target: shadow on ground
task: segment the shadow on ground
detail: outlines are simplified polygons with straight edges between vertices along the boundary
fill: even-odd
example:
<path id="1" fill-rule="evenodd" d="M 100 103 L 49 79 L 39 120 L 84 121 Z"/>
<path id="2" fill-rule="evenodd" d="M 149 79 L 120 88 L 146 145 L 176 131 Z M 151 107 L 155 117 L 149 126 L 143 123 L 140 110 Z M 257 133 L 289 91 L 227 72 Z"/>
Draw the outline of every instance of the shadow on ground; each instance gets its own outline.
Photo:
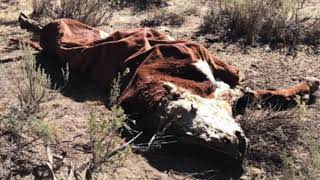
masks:
<path id="1" fill-rule="evenodd" d="M 144 157 L 146 158 L 150 165 L 163 172 L 166 172 L 174 177 L 176 175 L 182 175 L 190 178 L 205 179 L 239 179 L 243 173 L 242 162 L 236 161 L 230 158 L 223 154 L 215 152 L 211 150 L 197 146 L 188 145 L 186 144 L 177 143 L 167 146 L 165 146 L 161 149 L 160 149 L 145 153 L 143 153 Z"/>
<path id="2" fill-rule="evenodd" d="M 81 73 L 77 71 L 70 69 L 66 75 L 66 65 L 62 63 L 57 57 L 51 56 L 41 53 L 36 56 L 37 66 L 43 69 L 46 74 L 50 77 L 51 83 L 52 88 L 60 90 L 63 95 L 72 99 L 77 102 L 94 101 L 106 101 L 106 95 L 107 91 L 103 87 L 99 86 L 91 79 L 89 74 Z"/>

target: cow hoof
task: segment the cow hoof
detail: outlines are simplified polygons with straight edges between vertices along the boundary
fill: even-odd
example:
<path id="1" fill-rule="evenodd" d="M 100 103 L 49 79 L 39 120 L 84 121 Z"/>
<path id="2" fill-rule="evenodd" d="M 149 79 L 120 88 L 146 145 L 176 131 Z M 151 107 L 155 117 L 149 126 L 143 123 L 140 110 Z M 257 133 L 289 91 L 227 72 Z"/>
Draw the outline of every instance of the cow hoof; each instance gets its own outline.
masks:
<path id="1" fill-rule="evenodd" d="M 318 90 L 319 90 L 320 86 L 320 80 L 318 78 L 312 77 L 307 77 L 300 79 L 303 81 L 301 82 L 306 82 L 310 87 L 310 92 L 313 93 Z"/>

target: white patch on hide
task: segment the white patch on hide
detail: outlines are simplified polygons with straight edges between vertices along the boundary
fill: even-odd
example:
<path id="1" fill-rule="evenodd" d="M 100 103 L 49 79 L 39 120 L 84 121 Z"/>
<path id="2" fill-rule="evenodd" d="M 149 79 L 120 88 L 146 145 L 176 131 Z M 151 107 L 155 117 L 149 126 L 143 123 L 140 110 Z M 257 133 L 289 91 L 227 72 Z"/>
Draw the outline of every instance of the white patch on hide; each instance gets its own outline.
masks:
<path id="1" fill-rule="evenodd" d="M 215 98 L 218 99 L 225 99 L 227 95 L 230 100 L 231 101 L 236 99 L 243 94 L 239 91 L 241 90 L 233 89 L 231 89 L 231 88 L 228 84 L 224 82 L 219 79 L 215 79 L 212 69 L 206 60 L 202 60 L 200 59 L 196 63 L 192 64 L 200 71 L 211 81 L 215 88 L 214 95 Z"/>
<path id="2" fill-rule="evenodd" d="M 200 71 L 213 83 L 215 82 L 215 77 L 214 79 L 213 73 L 211 68 L 206 60 L 203 60 L 199 59 L 196 63 L 192 64 Z"/>
<path id="3" fill-rule="evenodd" d="M 103 39 L 107 38 L 109 35 L 110 34 L 103 31 L 99 30 L 100 38 Z"/>

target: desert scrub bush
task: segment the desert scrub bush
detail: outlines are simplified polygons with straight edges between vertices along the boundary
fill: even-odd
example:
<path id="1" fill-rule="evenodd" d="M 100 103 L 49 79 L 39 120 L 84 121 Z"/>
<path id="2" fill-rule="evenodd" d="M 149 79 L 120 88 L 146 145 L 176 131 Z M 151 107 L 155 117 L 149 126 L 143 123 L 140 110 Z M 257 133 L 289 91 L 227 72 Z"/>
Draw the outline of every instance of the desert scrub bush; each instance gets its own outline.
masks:
<path id="1" fill-rule="evenodd" d="M 50 136 L 50 130 L 49 125 L 45 122 L 43 121 L 45 120 L 35 117 L 31 117 L 29 121 L 29 125 L 31 132 L 40 137 L 49 138 Z"/>
<path id="2" fill-rule="evenodd" d="M 18 70 L 18 74 L 19 76 L 15 78 L 13 83 L 15 84 L 17 92 L 16 96 L 19 102 L 19 106 L 24 113 L 28 115 L 36 113 L 39 109 L 39 104 L 45 101 L 49 94 L 49 89 L 51 86 L 50 80 L 44 72 L 44 71 L 37 68 L 36 61 L 34 56 L 29 46 L 21 45 L 21 48 L 24 53 L 21 64 Z"/>
<path id="3" fill-rule="evenodd" d="M 153 6 L 158 7 L 162 7 L 167 6 L 167 0 L 116 0 L 118 6 L 123 7 L 133 6 L 134 7 L 137 9 L 138 9 L 142 10 Z"/>
<path id="4" fill-rule="evenodd" d="M 307 128 L 302 128 L 299 132 L 300 137 L 303 141 L 304 145 L 309 152 L 309 163 L 304 167 L 308 169 L 308 170 L 302 173 L 303 175 L 309 179 L 313 179 L 315 180 L 320 178 L 320 146 L 315 137 L 317 136 L 318 132 L 317 128 L 312 126 L 310 126 L 310 121 L 308 121 L 308 109 L 305 102 L 302 100 L 301 96 L 296 96 L 295 100 L 297 104 L 298 112 L 299 123 L 300 123 L 302 127 L 309 127 Z"/>
<path id="5" fill-rule="evenodd" d="M 119 135 L 119 130 L 123 125 L 127 119 L 127 116 L 121 106 L 117 105 L 117 101 L 120 96 L 121 88 L 121 79 L 130 71 L 127 69 L 122 73 L 118 73 L 118 75 L 113 81 L 111 87 L 109 99 L 109 103 L 110 113 L 108 117 L 104 118 L 98 118 L 93 111 L 90 113 L 89 124 L 89 129 L 90 143 L 92 155 L 92 159 L 89 163 L 86 173 L 86 179 L 93 179 L 96 173 L 100 170 L 104 168 L 113 168 L 118 166 L 122 164 L 125 158 L 130 155 L 131 151 L 130 145 L 141 133 L 126 143 L 123 142 Z"/>
<path id="6" fill-rule="evenodd" d="M 111 86 L 110 92 L 109 94 L 109 98 L 108 107 L 112 109 L 114 107 L 118 107 L 118 106 L 117 102 L 121 94 L 121 82 L 124 77 L 131 71 L 127 68 L 121 73 L 119 72 L 117 77 L 113 79 Z"/>
<path id="7" fill-rule="evenodd" d="M 122 164 L 123 160 L 130 154 L 131 150 L 129 144 L 125 143 L 124 145 L 120 145 L 122 141 L 118 134 L 118 128 L 122 127 L 122 123 L 126 120 L 126 116 L 123 111 L 121 107 L 113 106 L 111 113 L 109 117 L 105 119 L 97 118 L 93 111 L 90 115 L 89 122 L 89 130 L 90 140 L 92 159 L 89 164 L 88 168 L 86 172 L 86 179 L 93 179 L 96 173 L 105 168 L 113 168 L 118 166 Z"/>
<path id="8" fill-rule="evenodd" d="M 185 17 L 182 15 L 175 12 L 172 12 L 165 9 L 160 9 L 162 10 L 156 11 L 149 16 L 148 19 L 145 19 L 141 21 L 140 26 L 145 27 L 151 27 L 164 25 L 165 26 L 181 26 L 185 21 Z"/>
<path id="9" fill-rule="evenodd" d="M 211 7 L 208 14 L 204 17 L 200 32 L 205 33 L 213 33 L 220 37 L 222 40 L 229 41 L 237 41 L 242 40 L 246 44 L 250 45 L 255 42 L 275 44 L 280 43 L 291 45 L 296 45 L 301 43 L 312 44 L 312 45 L 319 44 L 320 30 L 319 31 L 320 22 L 319 17 L 311 17 L 301 12 L 304 6 L 306 0 L 275 0 L 271 1 L 267 0 L 218 0 L 217 4 Z"/>
<path id="10" fill-rule="evenodd" d="M 51 84 L 49 79 L 45 73 L 37 67 L 35 58 L 30 48 L 26 44 L 21 44 L 21 48 L 23 52 L 23 55 L 21 60 L 15 68 L 15 72 L 11 73 L 6 69 L 1 69 L 5 78 L 9 81 L 12 86 L 10 86 L 12 93 L 16 101 L 9 104 L 7 110 L 0 117 L 0 131 L 8 133 L 18 137 L 24 133 L 30 133 L 40 138 L 45 138 L 49 137 L 49 133 L 48 126 L 43 120 L 45 112 L 40 110 L 40 104 L 45 101 L 51 96 L 50 91 Z"/>
<path id="11" fill-rule="evenodd" d="M 117 103 L 117 101 L 121 94 L 120 95 L 121 91 L 121 78 L 122 76 L 119 72 L 117 78 L 115 78 L 113 79 L 111 88 L 109 96 L 109 105 L 108 103 L 109 108 L 115 107 Z"/>
<path id="12" fill-rule="evenodd" d="M 42 16 L 51 18 L 55 19 L 60 18 L 68 18 L 75 19 L 81 22 L 91 25 L 99 25 L 103 23 L 108 21 L 112 16 L 117 4 L 117 0 L 89 0 L 91 1 L 83 0 L 33 0 L 32 6 L 34 10 L 33 15 L 38 16 Z"/>

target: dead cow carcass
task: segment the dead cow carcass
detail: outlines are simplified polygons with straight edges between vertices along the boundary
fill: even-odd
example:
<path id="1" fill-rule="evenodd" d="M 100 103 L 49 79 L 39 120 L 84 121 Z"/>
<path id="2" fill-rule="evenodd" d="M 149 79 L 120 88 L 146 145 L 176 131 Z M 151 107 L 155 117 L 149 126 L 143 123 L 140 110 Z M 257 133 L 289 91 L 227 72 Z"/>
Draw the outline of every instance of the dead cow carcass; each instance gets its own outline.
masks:
<path id="1" fill-rule="evenodd" d="M 44 53 L 56 55 L 60 61 L 68 62 L 71 68 L 89 73 L 96 82 L 104 86 L 109 86 L 113 79 L 117 77 L 119 72 L 130 71 L 122 80 L 121 94 L 119 102 L 127 113 L 137 113 L 148 116 L 152 113 L 152 118 L 144 118 L 140 119 L 141 128 L 157 128 L 169 125 L 171 130 L 184 142 L 201 145 L 227 154 L 234 158 L 238 159 L 242 157 L 246 151 L 248 142 L 239 124 L 235 121 L 232 111 L 232 106 L 244 93 L 237 86 L 239 82 L 239 70 L 235 67 L 221 61 L 200 44 L 187 41 L 174 40 L 169 36 L 155 30 L 147 28 L 119 31 L 108 34 L 98 29 L 93 28 L 73 20 L 67 19 L 58 19 L 41 28 L 40 45 Z M 289 99 L 298 94 L 309 94 L 315 91 L 319 85 L 319 80 L 311 80 L 287 90 L 271 91 L 248 91 L 245 95 L 250 98 L 263 98 L 270 97 L 275 95 L 280 98 Z"/>

